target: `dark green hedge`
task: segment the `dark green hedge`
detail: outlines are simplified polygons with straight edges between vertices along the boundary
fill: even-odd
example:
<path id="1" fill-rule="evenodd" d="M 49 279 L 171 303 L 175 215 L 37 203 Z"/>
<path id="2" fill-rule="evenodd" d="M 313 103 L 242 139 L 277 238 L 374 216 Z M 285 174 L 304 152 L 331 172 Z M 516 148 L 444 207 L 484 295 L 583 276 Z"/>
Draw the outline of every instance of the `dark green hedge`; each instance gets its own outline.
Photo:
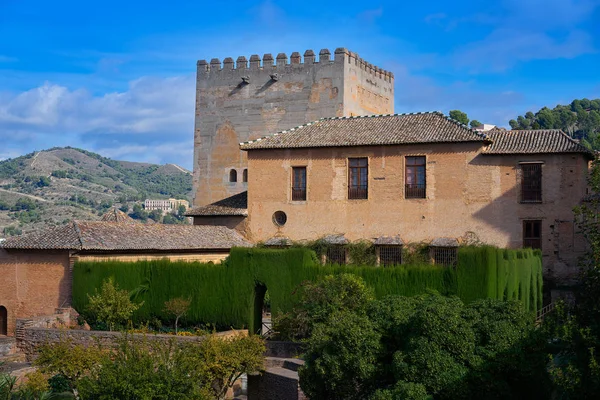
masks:
<path id="1" fill-rule="evenodd" d="M 158 261 L 120 262 L 113 261 L 91 262 L 77 262 L 74 267 L 73 294 L 73 306 L 80 311 L 85 309 L 88 294 L 93 294 L 105 279 L 112 276 L 121 288 L 137 293 L 137 300 L 145 303 L 134 315 L 135 321 L 145 321 L 153 317 L 168 320 L 163 311 L 165 301 L 177 297 L 191 297 L 192 304 L 184 322 L 191 323 L 214 323 L 220 328 L 254 327 L 255 287 L 262 284 L 268 288 L 273 313 L 290 310 L 294 302 L 293 291 L 302 281 L 315 279 L 320 276 L 345 272 L 360 275 L 373 290 L 378 298 L 391 294 L 410 296 L 434 290 L 446 295 L 457 295 L 466 302 L 479 298 L 520 299 L 529 310 L 534 311 L 541 307 L 542 272 L 540 255 L 530 250 L 506 250 L 489 247 L 466 247 L 459 250 L 459 261 L 456 269 L 430 265 L 405 265 L 389 268 L 345 266 L 321 266 L 312 252 L 301 248 L 283 250 L 261 249 L 233 249 L 227 262 L 220 265 L 180 262 Z"/>

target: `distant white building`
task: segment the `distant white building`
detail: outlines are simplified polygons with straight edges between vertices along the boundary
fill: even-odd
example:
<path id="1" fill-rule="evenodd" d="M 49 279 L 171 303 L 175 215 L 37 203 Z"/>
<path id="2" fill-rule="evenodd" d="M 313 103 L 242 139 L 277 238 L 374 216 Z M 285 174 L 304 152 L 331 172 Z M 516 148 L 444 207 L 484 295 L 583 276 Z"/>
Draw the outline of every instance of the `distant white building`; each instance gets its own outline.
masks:
<path id="1" fill-rule="evenodd" d="M 168 212 L 175 211 L 182 205 L 184 205 L 187 211 L 189 207 L 189 202 L 185 200 L 180 200 L 172 198 L 168 199 L 162 199 L 156 200 L 150 199 L 146 199 L 143 207 L 147 210 L 160 210 Z"/>
<path id="2" fill-rule="evenodd" d="M 483 132 L 488 131 L 492 129 L 496 128 L 496 126 L 491 124 L 482 124 L 473 128 L 474 129 L 477 131 Z"/>

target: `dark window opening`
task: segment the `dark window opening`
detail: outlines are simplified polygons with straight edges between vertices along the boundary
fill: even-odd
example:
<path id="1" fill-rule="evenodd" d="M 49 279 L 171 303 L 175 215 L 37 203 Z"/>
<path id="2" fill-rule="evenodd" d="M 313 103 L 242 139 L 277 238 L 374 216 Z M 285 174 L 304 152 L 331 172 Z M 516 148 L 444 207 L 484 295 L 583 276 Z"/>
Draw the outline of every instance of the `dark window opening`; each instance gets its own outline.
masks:
<path id="1" fill-rule="evenodd" d="M 458 252 L 458 248 L 454 247 L 433 247 L 429 250 L 434 264 L 441 265 L 449 267 L 453 267 L 457 265 Z"/>
<path id="2" fill-rule="evenodd" d="M 7 335 L 8 333 L 7 324 L 8 326 L 8 319 L 7 310 L 4 306 L 0 306 L 0 335 Z"/>
<path id="3" fill-rule="evenodd" d="M 406 157 L 405 174 L 405 198 L 409 199 L 414 198 L 426 198 L 426 156 L 410 156 Z"/>
<path id="4" fill-rule="evenodd" d="M 306 175 L 306 167 L 292 167 L 292 201 L 305 201 L 307 197 L 306 188 L 307 188 Z"/>
<path id="5" fill-rule="evenodd" d="M 243 171 L 243 176 L 242 178 L 244 183 L 247 183 L 248 181 L 248 171 L 249 170 L 245 169 Z"/>
<path id="6" fill-rule="evenodd" d="M 229 173 L 229 182 L 237 182 L 237 171 L 235 169 L 231 169 Z"/>
<path id="7" fill-rule="evenodd" d="M 521 190 L 521 202 L 542 202 L 542 164 L 521 164 L 522 175 Z"/>
<path id="8" fill-rule="evenodd" d="M 281 211 L 276 211 L 273 215 L 272 219 L 274 224 L 278 226 L 284 226 L 287 221 L 287 216 L 285 212 Z"/>
<path id="9" fill-rule="evenodd" d="M 333 264 L 346 265 L 346 249 L 344 246 L 336 245 L 332 245 L 327 248 L 327 252 L 326 257 L 328 263 Z"/>
<path id="10" fill-rule="evenodd" d="M 368 199 L 368 158 L 349 158 L 349 178 L 348 199 Z"/>
<path id="11" fill-rule="evenodd" d="M 523 248 L 541 249 L 541 220 L 528 220 L 523 222 Z"/>
<path id="12" fill-rule="evenodd" d="M 378 246 L 379 254 L 379 265 L 384 266 L 389 266 L 398 265 L 402 264 L 402 246 Z"/>

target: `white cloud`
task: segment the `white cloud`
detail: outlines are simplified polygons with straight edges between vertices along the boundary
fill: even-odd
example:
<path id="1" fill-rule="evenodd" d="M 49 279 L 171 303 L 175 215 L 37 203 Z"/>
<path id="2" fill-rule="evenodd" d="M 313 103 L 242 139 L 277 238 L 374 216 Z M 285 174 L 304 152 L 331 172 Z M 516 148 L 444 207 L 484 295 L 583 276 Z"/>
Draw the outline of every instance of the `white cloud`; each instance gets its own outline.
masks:
<path id="1" fill-rule="evenodd" d="M 167 78 L 145 77 L 130 82 L 127 90 L 99 95 L 95 95 L 84 89 L 71 89 L 58 84 L 47 82 L 40 86 L 20 93 L 0 93 L 0 139 L 7 148 L 23 147 L 34 142 L 37 147 L 42 146 L 66 145 L 83 146 L 91 150 L 102 149 L 106 155 L 136 154 L 136 160 L 151 160 L 164 162 L 166 156 L 188 167 L 191 163 L 191 156 L 188 151 L 193 135 L 195 81 L 193 75 Z M 182 157 L 175 156 L 173 148 L 177 149 Z M 176 146 L 184 141 L 186 146 Z"/>

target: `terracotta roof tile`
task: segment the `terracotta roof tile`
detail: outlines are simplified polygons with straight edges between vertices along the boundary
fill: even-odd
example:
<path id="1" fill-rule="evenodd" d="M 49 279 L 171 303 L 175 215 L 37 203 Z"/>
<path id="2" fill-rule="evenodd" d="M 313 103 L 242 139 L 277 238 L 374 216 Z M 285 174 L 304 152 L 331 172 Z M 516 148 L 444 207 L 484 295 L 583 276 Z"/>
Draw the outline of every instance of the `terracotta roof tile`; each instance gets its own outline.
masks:
<path id="1" fill-rule="evenodd" d="M 136 223 L 137 222 L 126 214 L 115 207 L 106 212 L 101 218 L 101 221 L 112 222 L 132 223 Z"/>
<path id="2" fill-rule="evenodd" d="M 583 153 L 593 158 L 593 153 L 560 130 L 555 129 L 549 130 L 512 130 L 510 131 L 495 129 L 486 132 L 492 143 L 484 152 L 484 154 L 532 154 L 555 153 Z"/>
<path id="3" fill-rule="evenodd" d="M 438 112 L 428 112 L 424 113 L 376 115 L 366 116 L 326 118 L 268 136 L 240 144 L 242 150 L 289 148 L 303 148 L 326 147 L 405 144 L 431 143 L 468 142 L 484 142 L 486 136 Z"/>
<path id="4" fill-rule="evenodd" d="M 28 235 L 12 237 L 1 243 L 0 247 L 8 249 L 60 249 L 105 251 L 142 250 L 155 250 L 160 251 L 175 250 L 228 249 L 232 247 L 247 247 L 252 246 L 239 233 L 226 227 L 220 226 L 171 225 L 155 224 L 151 225 L 141 224 L 120 223 L 100 221 L 75 221 L 67 225 L 38 232 Z"/>
<path id="5" fill-rule="evenodd" d="M 402 240 L 399 236 L 380 236 L 375 240 L 374 244 L 377 245 L 402 245 L 404 244 Z"/>
<path id="6" fill-rule="evenodd" d="M 229 197 L 205 206 L 193 208 L 187 211 L 185 215 L 188 216 L 248 216 L 247 207 L 247 191 L 243 192 Z"/>

